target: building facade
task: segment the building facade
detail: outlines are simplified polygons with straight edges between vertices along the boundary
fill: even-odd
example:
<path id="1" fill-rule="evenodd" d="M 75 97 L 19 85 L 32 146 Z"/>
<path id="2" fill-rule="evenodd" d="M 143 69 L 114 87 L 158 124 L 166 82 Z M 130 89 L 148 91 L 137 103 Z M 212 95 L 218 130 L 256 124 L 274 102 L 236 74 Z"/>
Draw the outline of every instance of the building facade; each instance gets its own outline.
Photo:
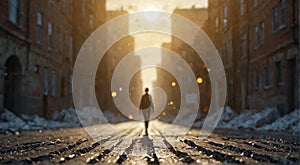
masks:
<path id="1" fill-rule="evenodd" d="M 299 24 L 297 17 L 298 17 L 298 8 L 297 8 L 299 1 L 295 0 L 280 0 L 275 3 L 272 1 L 251 1 L 248 7 L 250 16 L 249 35 L 249 77 L 250 83 L 248 99 L 249 103 L 249 108 L 261 108 L 269 106 L 276 106 L 282 114 L 287 113 L 299 107 L 299 69 L 297 72 L 297 57 L 299 53 L 298 45 L 299 43 L 299 32 L 298 28 Z"/>
<path id="2" fill-rule="evenodd" d="M 0 57 L 2 71 L 0 93 L 1 97 L 0 104 L 2 108 L 6 108 L 18 114 L 24 113 L 31 114 L 38 114 L 46 117 L 57 109 L 64 108 L 71 106 L 70 79 L 72 55 L 72 1 L 30 1 L 6 0 L 0 2 L 2 14 L 1 15 L 1 42 L 1 59 Z"/>
<path id="3" fill-rule="evenodd" d="M 209 0 L 209 17 L 205 26 L 205 30 L 214 43 L 222 58 L 225 67 L 228 87 L 227 105 L 231 106 L 239 112 L 245 109 L 261 109 L 267 107 L 277 107 L 282 114 L 286 113 L 296 108 L 299 108 L 299 70 L 297 66 L 300 62 L 297 62 L 299 33 L 298 12 L 298 0 L 291 1 L 281 0 L 276 2 L 267 0 L 266 1 L 254 0 L 247 1 L 243 0 L 236 0 L 232 1 L 228 0 Z"/>
<path id="4" fill-rule="evenodd" d="M 210 83 L 208 75 L 207 69 L 202 60 L 192 48 L 186 43 L 182 41 L 174 36 L 171 36 L 171 43 L 162 43 L 162 48 L 169 49 L 182 57 L 190 67 L 194 73 L 199 85 L 200 102 L 199 109 L 203 110 L 207 112 L 210 102 Z M 180 100 L 186 98 L 181 98 L 181 96 L 178 80 L 183 79 L 179 77 L 175 77 L 170 73 L 162 69 L 157 69 L 157 80 L 155 85 L 161 87 L 166 92 L 167 98 L 167 103 L 161 117 L 162 120 L 172 121 L 171 119 L 175 118 L 180 108 Z M 207 9 L 205 8 L 196 8 L 193 6 L 192 8 L 182 9 L 174 9 L 173 13 L 182 16 L 196 24 L 199 28 L 203 27 L 208 16 Z M 162 50 L 161 65 L 163 66 L 168 64 L 173 60 L 166 57 Z M 172 65 L 176 66 L 178 72 L 180 73 L 182 69 L 180 66 L 182 64 L 176 64 L 172 62 Z M 182 30 L 172 25 L 172 33 L 176 33 L 176 30 Z M 173 22 L 175 21 L 176 17 L 174 17 L 172 21 Z M 169 118 L 165 118 L 166 114 Z"/>
<path id="5" fill-rule="evenodd" d="M 0 2 L 1 9 L 0 26 L 0 76 L 0 109 L 6 108 L 17 114 L 35 114 L 48 117 L 55 111 L 73 106 L 72 97 L 72 75 L 73 67 L 78 51 L 85 40 L 99 25 L 105 22 L 105 1 L 95 1 L 91 0 L 87 1 L 57 0 L 40 1 L 36 0 L 4 0 Z M 86 22 L 80 22 L 83 20 L 89 20 Z M 80 17 L 75 14 L 81 13 Z M 82 33 L 85 36 L 81 37 Z"/>
<path id="6" fill-rule="evenodd" d="M 116 89 L 112 89 L 112 77 L 116 68 L 123 58 L 128 55 L 132 53 L 134 54 L 134 48 L 135 41 L 133 36 L 128 35 L 114 43 L 105 54 L 103 58 L 98 67 L 96 78 L 96 91 L 97 99 L 101 109 L 106 112 L 109 111 L 115 114 L 115 120 L 120 120 L 125 118 L 123 117 L 129 118 L 128 116 L 124 116 L 118 109 L 114 101 L 114 97 L 118 97 L 119 93 L 123 91 L 125 87 L 121 85 Z M 143 93 L 142 86 L 141 74 L 137 73 L 132 78 L 129 85 L 129 96 L 133 104 L 137 107 L 140 101 L 140 99 Z M 118 10 L 110 10 L 106 11 L 106 22 L 119 16 L 128 14 L 128 12 L 122 9 Z M 141 64 L 141 60 L 139 56 L 135 56 L 133 60 L 135 65 L 140 68 Z M 129 20 L 122 25 L 122 30 L 128 34 L 129 30 Z M 107 33 L 114 37 L 115 32 L 111 29 L 107 29 Z M 110 118 L 107 119 L 110 120 Z"/>

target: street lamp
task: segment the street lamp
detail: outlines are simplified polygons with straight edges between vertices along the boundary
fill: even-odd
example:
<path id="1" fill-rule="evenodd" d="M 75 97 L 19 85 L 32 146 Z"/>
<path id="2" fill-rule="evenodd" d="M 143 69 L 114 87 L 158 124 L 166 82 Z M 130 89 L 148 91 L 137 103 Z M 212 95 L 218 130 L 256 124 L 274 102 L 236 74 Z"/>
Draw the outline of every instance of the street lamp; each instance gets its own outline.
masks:
<path id="1" fill-rule="evenodd" d="M 176 86 L 176 82 L 173 81 L 171 84 L 174 88 Z"/>
<path id="2" fill-rule="evenodd" d="M 116 97 L 117 95 L 117 93 L 116 92 L 112 92 L 111 96 L 112 94 L 112 97 Z"/>
<path id="3" fill-rule="evenodd" d="M 197 77 L 197 82 L 198 84 L 202 84 L 203 82 L 203 80 L 200 76 L 198 79 Z"/>

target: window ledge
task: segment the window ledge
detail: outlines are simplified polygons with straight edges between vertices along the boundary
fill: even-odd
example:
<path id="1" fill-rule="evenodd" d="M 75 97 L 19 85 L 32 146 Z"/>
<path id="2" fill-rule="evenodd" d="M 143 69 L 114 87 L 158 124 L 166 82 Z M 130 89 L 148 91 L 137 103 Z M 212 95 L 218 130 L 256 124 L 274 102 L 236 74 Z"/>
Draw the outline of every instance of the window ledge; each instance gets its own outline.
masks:
<path id="1" fill-rule="evenodd" d="M 264 86 L 264 89 L 269 89 L 270 87 L 270 85 L 266 85 L 268 86 Z"/>
<path id="2" fill-rule="evenodd" d="M 20 23 L 16 23 L 9 19 L 8 18 L 8 22 L 14 26 L 20 29 L 22 29 L 22 24 Z"/>
<path id="3" fill-rule="evenodd" d="M 279 30 L 281 30 L 285 28 L 287 26 L 284 24 L 282 25 L 280 25 L 278 29 Z"/>
<path id="4" fill-rule="evenodd" d="M 284 86 L 285 83 L 283 82 L 279 82 L 278 85 L 279 87 Z"/>

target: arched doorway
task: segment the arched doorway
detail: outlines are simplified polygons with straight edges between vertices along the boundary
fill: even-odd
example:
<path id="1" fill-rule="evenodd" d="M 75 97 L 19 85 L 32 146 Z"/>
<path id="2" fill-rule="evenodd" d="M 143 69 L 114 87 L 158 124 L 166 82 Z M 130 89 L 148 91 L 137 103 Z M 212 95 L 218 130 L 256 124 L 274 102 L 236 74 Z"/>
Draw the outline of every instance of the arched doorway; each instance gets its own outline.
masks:
<path id="1" fill-rule="evenodd" d="M 8 58 L 5 64 L 5 68 L 6 68 L 5 72 L 4 91 L 4 108 L 6 108 L 16 113 L 17 113 L 18 109 L 20 105 L 21 95 L 21 89 L 22 71 L 22 67 L 18 57 L 14 56 L 12 56 Z"/>

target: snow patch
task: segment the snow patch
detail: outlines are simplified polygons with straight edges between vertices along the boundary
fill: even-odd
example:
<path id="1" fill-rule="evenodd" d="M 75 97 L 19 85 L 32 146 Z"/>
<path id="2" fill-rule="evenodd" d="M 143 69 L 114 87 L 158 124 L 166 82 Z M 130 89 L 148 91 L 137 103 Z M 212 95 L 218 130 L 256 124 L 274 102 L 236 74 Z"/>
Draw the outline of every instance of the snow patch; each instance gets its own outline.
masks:
<path id="1" fill-rule="evenodd" d="M 225 128 L 236 129 L 243 128 L 259 130 L 276 131 L 288 131 L 300 132 L 300 110 L 295 110 L 289 114 L 284 115 L 286 116 L 281 117 L 277 109 L 275 108 L 266 108 L 260 111 L 256 110 L 244 110 L 241 114 L 237 114 L 229 107 L 225 107 L 223 113 L 219 122 L 216 128 Z M 203 119 L 202 121 L 195 122 L 194 127 L 202 127 L 205 120 L 211 121 L 216 117 L 213 115 Z"/>
<path id="2" fill-rule="evenodd" d="M 112 123 L 128 121 L 128 119 L 123 116 L 116 116 L 116 114 L 110 111 L 105 111 L 104 114 L 98 109 L 95 107 L 85 107 L 82 109 L 77 111 L 73 108 L 64 109 L 60 111 L 53 113 L 49 120 L 47 120 L 37 115 L 28 115 L 24 114 L 20 115 L 16 115 L 12 112 L 6 109 L 3 110 L 0 115 L 0 131 L 11 131 L 13 132 L 18 131 L 35 130 L 54 129 L 63 128 L 76 127 L 80 127 L 81 125 L 86 126 L 105 123 Z"/>
<path id="3" fill-rule="evenodd" d="M 265 125 L 259 129 L 264 130 L 281 131 L 288 130 L 292 130 L 296 132 L 300 132 L 299 126 L 300 126 L 299 116 L 300 110 L 294 110 L 294 111 L 288 114 L 287 114 L 270 124 Z"/>

